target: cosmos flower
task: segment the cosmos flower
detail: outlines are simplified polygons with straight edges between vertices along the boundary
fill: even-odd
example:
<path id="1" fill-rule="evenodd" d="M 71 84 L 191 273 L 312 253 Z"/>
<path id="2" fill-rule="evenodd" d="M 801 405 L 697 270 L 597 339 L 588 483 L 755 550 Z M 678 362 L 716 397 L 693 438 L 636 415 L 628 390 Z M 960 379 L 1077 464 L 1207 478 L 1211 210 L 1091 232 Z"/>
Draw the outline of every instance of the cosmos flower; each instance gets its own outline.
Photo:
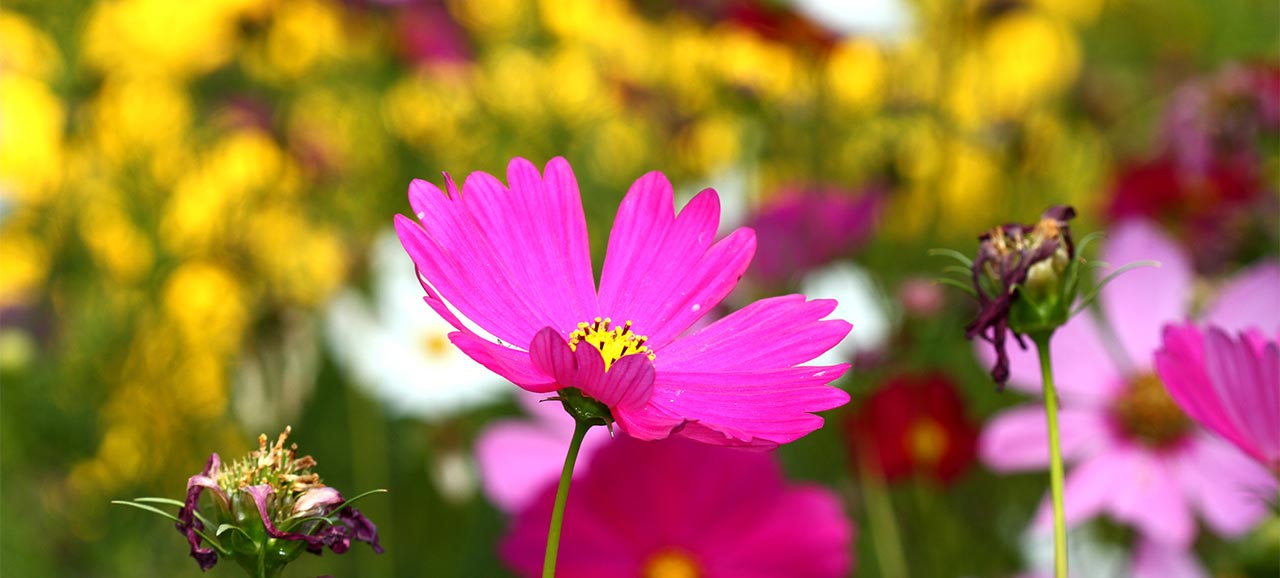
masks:
<path id="1" fill-rule="evenodd" d="M 1275 495 L 1276 482 L 1266 471 L 1229 444 L 1197 428 L 1176 406 L 1154 370 L 1154 355 L 1160 344 L 1163 325 L 1184 319 L 1190 304 L 1192 277 L 1186 255 L 1153 225 L 1140 220 L 1116 226 L 1102 255 L 1105 263 L 1123 263 L 1145 258 L 1160 261 L 1161 268 L 1133 270 L 1101 291 L 1100 306 L 1106 325 L 1100 327 L 1091 315 L 1076 315 L 1056 333 L 1051 346 L 1061 406 L 1060 420 L 1064 460 L 1073 464 L 1065 483 L 1066 523 L 1075 524 L 1104 513 L 1138 528 L 1146 538 L 1184 548 L 1196 535 L 1193 512 L 1198 512 L 1211 530 L 1228 537 L 1246 531 L 1266 515 L 1265 497 Z M 1272 332 L 1280 328 L 1280 266 L 1270 262 L 1242 272 L 1225 286 L 1205 309 L 1204 319 L 1233 332 L 1256 326 Z M 1008 410 L 992 419 L 980 439 L 980 454 L 986 463 L 1000 471 L 1042 469 L 1049 464 L 1045 417 L 1038 403 Z M 1040 393 L 1039 365 L 1034 351 L 1012 351 L 1010 358 L 1010 385 L 1029 393 Z M 1048 524 L 1048 508 L 1042 506 L 1039 524 Z M 989 359 L 991 354 L 980 348 L 979 355 Z"/>
<path id="2" fill-rule="evenodd" d="M 1156 352 L 1155 365 L 1158 374 L 1181 409 L 1200 424 L 1231 442 L 1275 473 L 1280 474 L 1280 349 L 1275 338 L 1269 339 L 1255 329 L 1239 333 L 1235 338 L 1217 327 L 1209 327 L 1203 332 L 1193 324 L 1165 326 L 1163 346 Z"/>
<path id="3" fill-rule="evenodd" d="M 203 471 L 189 478 L 185 502 L 178 514 L 177 528 L 189 541 L 192 556 L 204 571 L 216 565 L 219 552 L 239 561 L 247 568 L 259 567 L 261 551 L 268 549 L 263 563 L 270 576 L 305 551 L 319 555 L 327 548 L 338 555 L 349 550 L 352 539 L 369 543 L 375 552 L 382 552 L 375 526 L 357 510 L 351 507 L 337 490 L 323 484 L 317 474 L 311 471 L 316 461 L 309 456 L 296 457 L 296 444 L 286 447 L 285 442 L 291 430 L 287 427 L 274 444 L 268 445 L 266 434 L 259 436 L 259 449 L 225 468 L 216 452 L 211 455 Z M 211 528 L 199 511 L 199 498 L 207 490 L 212 493 L 214 508 Z M 209 531 L 216 530 L 218 540 L 207 547 L 202 544 Z"/>
<path id="4" fill-rule="evenodd" d="M 953 481 L 968 469 L 976 457 L 978 427 L 966 415 L 965 406 L 952 381 L 940 373 L 922 376 L 900 376 L 890 380 L 864 401 L 848 424 L 851 450 L 862 456 L 854 462 L 877 466 L 885 481 L 894 482 L 916 474 L 923 475 L 945 484 Z"/>
<path id="5" fill-rule="evenodd" d="M 516 158 L 508 166 L 509 188 L 484 172 L 471 173 L 460 190 L 446 175 L 448 194 L 426 181 L 413 181 L 409 197 L 419 222 L 397 215 L 395 225 L 401 241 L 417 267 L 428 305 L 455 328 L 449 339 L 466 354 L 527 391 L 586 397 L 605 406 L 624 432 L 641 439 L 659 439 L 676 434 L 712 444 L 767 447 L 790 442 L 820 427 L 823 419 L 810 413 L 846 404 L 849 395 L 827 384 L 840 377 L 849 366 L 800 366 L 834 346 L 850 331 L 848 322 L 824 319 L 835 307 L 835 302 L 790 295 L 758 301 L 701 329 L 685 332 L 727 296 L 747 267 L 756 248 L 753 231 L 740 228 L 718 242 L 714 239 L 719 217 L 717 195 L 709 189 L 694 197 L 676 217 L 671 184 L 661 173 L 652 172 L 638 179 L 620 204 L 597 292 L 591 265 L 585 219 L 575 177 L 565 159 L 551 159 L 542 176 L 530 162 Z"/>
<path id="6" fill-rule="evenodd" d="M 837 578 L 851 571 L 853 527 L 839 500 L 831 491 L 814 485 L 788 485 L 773 454 L 737 451 L 674 439 L 645 444 L 622 435 L 597 453 L 591 472 L 574 483 L 574 504 L 566 510 L 557 574 L 566 578 L 631 578 L 639 576 L 661 578 Z M 500 547 L 500 555 L 519 576 L 539 576 L 555 488 L 550 485 L 516 520 Z"/>
<path id="7" fill-rule="evenodd" d="M 510 386 L 451 345 L 448 334 L 454 329 L 437 315 L 420 305 L 421 286 L 415 281 L 413 264 L 405 260 L 395 235 L 387 234 L 376 239 L 371 257 L 373 308 L 356 291 L 346 290 L 328 305 L 325 317 L 326 336 L 338 365 L 349 373 L 354 381 L 378 397 L 393 413 L 435 420 L 501 399 Z"/>

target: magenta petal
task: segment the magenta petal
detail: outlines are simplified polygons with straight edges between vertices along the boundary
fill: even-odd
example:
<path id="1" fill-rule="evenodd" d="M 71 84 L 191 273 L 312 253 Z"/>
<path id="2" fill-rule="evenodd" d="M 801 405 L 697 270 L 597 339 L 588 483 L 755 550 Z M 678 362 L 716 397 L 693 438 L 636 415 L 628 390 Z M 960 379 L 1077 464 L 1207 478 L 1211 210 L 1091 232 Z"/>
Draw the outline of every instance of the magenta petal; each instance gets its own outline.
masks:
<path id="1" fill-rule="evenodd" d="M 714 191 L 707 189 L 691 200 L 677 218 L 674 214 L 671 184 L 662 173 L 652 172 L 637 180 L 621 203 L 611 235 L 601 279 L 599 298 L 601 309 L 616 322 L 633 321 L 637 332 L 647 336 L 652 347 L 659 348 L 683 332 L 720 302 L 736 284 L 748 265 L 755 249 L 755 233 L 742 228 L 713 246 L 719 221 L 719 201 Z"/>
<path id="2" fill-rule="evenodd" d="M 603 358 L 598 350 L 584 343 L 574 351 L 553 328 L 546 327 L 533 338 L 530 354 L 535 366 L 554 377 L 561 387 L 576 387 L 590 397 L 604 404 L 616 412 L 637 411 L 644 407 L 651 393 L 654 379 L 654 367 L 644 354 L 634 354 L 622 357 L 606 371 Z"/>
<path id="3" fill-rule="evenodd" d="M 1136 370 L 1142 371 L 1150 368 L 1151 354 L 1159 347 L 1164 324 L 1183 320 L 1189 303 L 1191 284 L 1191 269 L 1185 252 L 1154 223 L 1137 220 L 1122 222 L 1113 229 L 1101 257 L 1114 268 L 1142 260 L 1154 260 L 1160 263 L 1159 268 L 1143 267 L 1126 272 L 1105 287 L 1100 297 L 1101 307 Z"/>
<path id="4" fill-rule="evenodd" d="M 835 408 L 848 402 L 849 394 L 826 384 L 838 378 L 848 369 L 847 365 L 810 367 L 804 366 L 736 372 L 692 372 L 662 371 L 657 376 L 649 404 L 658 411 L 654 415 L 659 418 L 678 417 L 720 434 L 709 436 L 689 435 L 704 442 L 722 445 L 758 445 L 752 442 L 787 443 L 821 427 L 824 419 L 811 413 Z M 629 420 L 644 422 L 644 416 L 628 416 Z"/>
<path id="5" fill-rule="evenodd" d="M 1237 536 L 1249 530 L 1265 518 L 1277 490 L 1277 480 L 1261 466 L 1224 441 L 1207 435 L 1200 435 L 1178 458 L 1172 468 L 1183 491 L 1202 516 L 1209 528 L 1223 536 Z"/>
<path id="6" fill-rule="evenodd" d="M 520 387 L 531 392 L 540 393 L 555 391 L 559 386 L 551 375 L 539 370 L 531 361 L 528 353 L 491 343 L 473 334 L 458 332 L 454 332 L 449 335 L 451 342 L 474 360 Z"/>
<path id="7" fill-rule="evenodd" d="M 1193 324 L 1167 326 L 1164 331 L 1164 346 L 1155 353 L 1155 365 L 1157 373 L 1165 384 L 1170 395 L 1189 416 L 1201 424 L 1238 445 L 1248 445 L 1248 441 L 1241 436 L 1218 395 L 1204 367 L 1204 337 Z"/>
<path id="8" fill-rule="evenodd" d="M 744 371 L 754 368 L 770 368 L 787 367 L 810 361 L 837 344 L 849 333 L 852 325 L 842 320 L 822 320 L 835 309 L 836 301 L 821 299 L 806 301 L 803 295 L 787 295 L 757 301 L 725 317 L 658 350 L 655 363 L 659 371 Z"/>
<path id="9" fill-rule="evenodd" d="M 185 535 L 189 543 L 191 557 L 196 560 L 202 571 L 206 571 L 214 566 L 218 559 L 217 553 L 211 548 L 201 548 L 202 539 L 196 531 L 205 529 L 203 525 L 194 515 L 199 506 L 199 497 L 206 488 L 213 491 L 224 507 L 229 505 L 228 497 L 217 484 L 215 479 L 220 469 L 220 456 L 216 453 L 212 453 L 202 473 L 189 477 L 187 488 L 187 495 L 183 506 L 178 513 L 179 521 L 176 525 L 177 530 Z"/>
<path id="10" fill-rule="evenodd" d="M 1204 316 L 1204 321 L 1231 333 L 1244 331 L 1250 328 L 1258 328 L 1270 335 L 1280 329 L 1280 263 L 1271 261 L 1249 268 L 1233 277 L 1210 304 Z"/>
<path id="11" fill-rule="evenodd" d="M 1265 345 L 1259 337 L 1252 340 L 1243 335 L 1238 342 L 1219 329 L 1211 327 L 1206 335 L 1205 346 L 1205 369 L 1234 429 L 1245 442 L 1237 444 L 1265 464 L 1280 463 L 1280 352 L 1275 341 Z"/>
<path id="12" fill-rule="evenodd" d="M 548 164 L 549 179 L 544 180 L 527 160 L 513 159 L 508 170 L 510 189 L 488 174 L 474 173 L 468 177 L 461 192 L 447 195 L 425 181 L 415 181 L 410 189 L 410 199 L 421 226 L 399 216 L 395 221 L 398 235 L 423 276 L 439 293 L 441 298 L 456 307 L 461 314 L 504 341 L 523 348 L 542 326 L 569 328 L 598 314 L 586 239 L 586 230 L 577 186 L 566 163 L 559 159 Z"/>
<path id="13" fill-rule="evenodd" d="M 1047 425 L 1043 408 L 1032 405 L 1026 405 L 1003 412 L 994 417 L 983 430 L 980 442 L 980 453 L 984 462 L 997 471 L 1013 471 L 1041 469 L 1049 465 Z M 1059 414 L 1061 448 L 1064 460 L 1071 461 L 1093 452 L 1101 442 L 1100 437 L 1104 435 L 1108 426 L 1103 417 L 1094 411 L 1063 408 Z"/>
<path id="14" fill-rule="evenodd" d="M 531 341 L 529 356 L 536 368 L 555 379 L 561 387 L 578 387 L 576 380 L 578 363 L 573 351 L 568 344 L 553 327 L 546 327 L 539 331 Z M 603 371 L 603 359 L 600 366 Z"/>

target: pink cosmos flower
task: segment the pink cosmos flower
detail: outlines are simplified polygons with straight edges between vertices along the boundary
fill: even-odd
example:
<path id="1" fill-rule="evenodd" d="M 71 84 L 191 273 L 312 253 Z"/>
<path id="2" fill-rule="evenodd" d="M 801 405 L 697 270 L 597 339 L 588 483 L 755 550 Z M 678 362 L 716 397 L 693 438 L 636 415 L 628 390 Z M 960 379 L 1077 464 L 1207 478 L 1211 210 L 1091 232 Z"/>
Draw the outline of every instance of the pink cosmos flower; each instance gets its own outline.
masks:
<path id="1" fill-rule="evenodd" d="M 1140 529 L 1145 536 L 1166 544 L 1186 546 L 1196 534 L 1193 512 L 1198 512 L 1210 528 L 1223 535 L 1236 535 L 1249 529 L 1267 513 L 1264 497 L 1275 495 L 1276 482 L 1266 471 L 1230 445 L 1196 427 L 1179 410 L 1154 372 L 1154 357 L 1164 324 L 1183 320 L 1188 310 L 1192 279 L 1186 255 L 1152 224 L 1133 220 L 1114 228 L 1102 260 L 1116 265 L 1154 258 L 1162 267 L 1133 270 L 1107 286 L 1100 297 L 1101 311 L 1115 335 L 1105 332 L 1088 313 L 1075 316 L 1055 334 L 1051 344 L 1057 388 L 1061 398 L 1061 440 L 1064 459 L 1074 464 L 1065 482 L 1065 515 L 1071 525 L 1105 512 Z M 1204 319 L 1235 332 L 1252 325 L 1274 331 L 1280 327 L 1280 265 L 1269 263 L 1245 271 L 1229 282 L 1206 308 Z M 980 453 L 987 464 L 1000 471 L 1043 469 L 1048 463 L 1046 424 L 1038 402 L 1002 413 L 989 424 L 980 442 Z M 1011 352 L 1010 383 L 1026 392 L 1039 393 L 1041 386 L 1036 352 L 1014 348 Z M 1048 505 L 1041 508 L 1040 524 L 1048 525 Z"/>
<path id="2" fill-rule="evenodd" d="M 1170 325 L 1165 328 L 1163 346 L 1155 355 L 1156 372 L 1168 387 L 1170 395 L 1187 414 L 1202 425 L 1231 442 L 1275 473 L 1280 474 L 1280 347 L 1275 339 L 1267 340 L 1264 334 L 1254 329 L 1239 333 L 1237 339 L 1215 326 L 1203 332 L 1190 323 L 1182 325 Z"/>
<path id="3" fill-rule="evenodd" d="M 839 342 L 852 326 L 843 320 L 823 320 L 837 304 L 791 295 L 758 301 L 701 329 L 687 331 L 731 292 L 755 251 L 755 233 L 743 227 L 715 242 L 720 209 L 715 191 L 703 190 L 676 217 L 671 184 L 660 172 L 651 172 L 635 182 L 621 203 L 605 257 L 598 292 L 593 279 L 585 220 L 575 177 L 564 158 L 551 159 L 542 176 L 528 160 L 516 158 L 508 166 L 509 188 L 484 172 L 471 173 L 460 190 L 446 174 L 448 195 L 426 181 L 414 180 L 408 195 L 419 222 L 397 215 L 395 224 L 400 240 L 415 263 L 430 306 L 456 329 L 449 339 L 472 358 L 526 390 L 544 394 L 571 387 L 606 405 L 623 431 L 649 441 L 677 434 L 712 444 L 764 447 L 790 442 L 822 426 L 823 419 L 810 413 L 844 405 L 849 395 L 827 384 L 843 375 L 848 365 L 802 366 Z"/>
<path id="4" fill-rule="evenodd" d="M 828 187 L 786 189 L 757 209 L 747 222 L 763 242 L 749 275 L 765 284 L 778 285 L 797 281 L 807 272 L 821 267 L 860 246 L 870 238 L 883 203 L 884 193 L 879 187 L 869 187 L 861 192 L 849 191 Z"/>
<path id="5" fill-rule="evenodd" d="M 833 492 L 814 485 L 788 485 L 773 454 L 732 450 L 673 439 L 645 444 L 622 435 L 598 452 L 590 473 L 575 481 L 571 506 L 566 510 L 556 576 L 573 578 L 695 577 L 702 578 L 835 578 L 847 575 L 852 565 L 853 526 Z M 519 576 L 539 577 L 556 487 L 546 486 L 536 502 L 518 516 L 500 547 L 501 556 Z"/>

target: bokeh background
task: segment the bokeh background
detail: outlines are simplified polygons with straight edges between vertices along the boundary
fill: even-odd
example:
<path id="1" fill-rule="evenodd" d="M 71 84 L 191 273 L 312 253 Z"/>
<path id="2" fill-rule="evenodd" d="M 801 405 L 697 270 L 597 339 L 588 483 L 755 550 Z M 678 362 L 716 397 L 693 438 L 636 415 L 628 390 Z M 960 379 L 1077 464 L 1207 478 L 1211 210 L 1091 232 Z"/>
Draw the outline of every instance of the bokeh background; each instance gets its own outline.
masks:
<path id="1" fill-rule="evenodd" d="M 727 225 L 758 224 L 761 259 L 730 303 L 817 286 L 845 298 L 857 341 L 843 352 L 856 366 L 842 382 L 855 401 L 827 415 L 829 426 L 777 452 L 792 479 L 818 481 L 840 493 L 858 527 L 856 576 L 882 576 L 872 502 L 889 503 L 911 576 L 1014 576 L 1031 565 L 1024 533 L 1045 487 L 1043 474 L 997 475 L 968 456 L 946 475 L 884 480 L 856 465 L 853 416 L 873 393 L 903 375 L 931 375 L 950 383 L 970 428 L 1025 396 L 997 393 L 962 329 L 976 311 L 966 296 L 931 284 L 947 263 L 926 253 L 935 246 L 973 252 L 977 233 L 1006 221 L 1031 221 L 1050 203 L 1071 203 L 1082 213 L 1075 230 L 1089 232 L 1134 215 L 1155 218 L 1193 255 L 1198 274 L 1208 281 L 1277 254 L 1280 5 L 1271 0 L 666 0 L 189 0 L 5 0 L 0 10 L 0 567 L 3 576 L 198 576 L 172 524 L 108 501 L 146 495 L 179 497 L 211 451 L 236 457 L 288 424 L 327 482 L 349 493 L 387 487 L 361 507 L 379 525 L 387 552 L 305 557 L 290 576 L 509 576 L 494 552 L 509 519 L 484 496 L 472 453 L 477 438 L 495 420 L 521 415 L 514 388 L 458 364 L 440 326 L 423 321 L 408 259 L 388 237 L 393 213 L 408 213 L 408 181 L 480 170 L 502 175 L 510 157 L 569 159 L 581 184 L 598 268 L 615 206 L 632 180 L 655 168 L 669 175 L 682 199 L 709 185 L 721 191 Z M 1280 530 L 1274 520 L 1229 541 L 1202 532 L 1195 551 L 1215 576 L 1276 576 Z M 1132 529 L 1103 520 L 1090 525 L 1093 540 L 1124 550 L 1134 541 Z M 813 225 L 832 210 L 794 208 L 813 199 L 850 210 L 850 219 Z M 239 575 L 225 563 L 210 575 Z"/>

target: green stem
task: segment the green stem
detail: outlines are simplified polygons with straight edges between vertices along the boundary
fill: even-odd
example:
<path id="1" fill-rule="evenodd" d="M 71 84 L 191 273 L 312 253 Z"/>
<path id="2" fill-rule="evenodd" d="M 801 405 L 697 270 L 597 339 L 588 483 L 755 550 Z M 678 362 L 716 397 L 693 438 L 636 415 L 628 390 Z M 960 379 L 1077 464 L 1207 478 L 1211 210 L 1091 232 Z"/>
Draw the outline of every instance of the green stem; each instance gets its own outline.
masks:
<path id="1" fill-rule="evenodd" d="M 896 518 L 890 496 L 876 460 L 864 456 L 860 461 L 858 469 L 865 498 L 869 523 L 872 525 L 873 543 L 881 575 L 891 578 L 907 578 L 908 574 Z"/>
<path id="2" fill-rule="evenodd" d="M 586 420 L 578 419 L 575 428 L 568 450 L 559 483 L 551 519 L 547 542 L 542 577 L 547 578 L 554 578 L 565 505 L 576 460 L 582 442 L 588 430 L 594 425 Z"/>
<path id="3" fill-rule="evenodd" d="M 1051 334 L 1032 337 L 1037 347 L 1042 374 L 1043 394 L 1051 455 L 1050 474 L 1052 501 L 1053 505 L 1055 578 L 1067 578 L 1067 541 L 1065 524 L 1063 490 L 1064 483 L 1063 464 L 1057 411 L 1058 399 L 1053 378 L 1049 343 Z"/>

